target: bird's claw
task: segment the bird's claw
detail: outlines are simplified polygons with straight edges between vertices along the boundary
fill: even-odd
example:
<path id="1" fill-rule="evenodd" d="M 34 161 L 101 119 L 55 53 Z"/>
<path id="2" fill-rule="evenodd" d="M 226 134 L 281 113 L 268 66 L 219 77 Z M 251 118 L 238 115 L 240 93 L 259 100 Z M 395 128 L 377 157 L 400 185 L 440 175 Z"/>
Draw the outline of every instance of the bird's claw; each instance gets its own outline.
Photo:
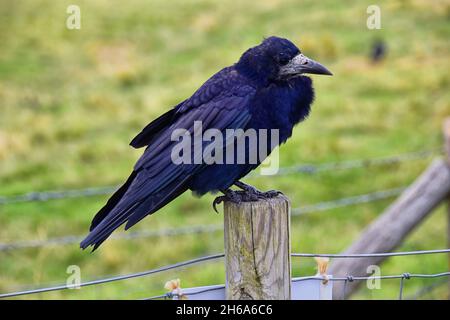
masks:
<path id="1" fill-rule="evenodd" d="M 219 213 L 217 209 L 217 205 L 225 201 L 228 201 L 234 203 L 239 204 L 243 202 L 249 202 L 261 200 L 265 200 L 270 199 L 276 197 L 281 194 L 282 196 L 282 192 L 275 190 L 270 190 L 266 192 L 262 192 L 254 188 L 253 190 L 237 191 L 228 190 L 224 195 L 216 197 L 213 202 L 213 208 L 216 213 Z"/>
<path id="2" fill-rule="evenodd" d="M 221 203 L 226 200 L 226 196 L 219 196 L 214 199 L 212 204 L 213 206 L 214 211 L 218 214 L 219 213 L 217 209 L 217 205 Z"/>
<path id="3" fill-rule="evenodd" d="M 234 184 L 245 191 L 245 192 L 250 193 L 256 195 L 257 199 L 268 199 L 273 198 L 281 194 L 283 193 L 277 190 L 270 190 L 266 192 L 261 191 L 256 188 L 252 186 L 239 181 L 238 181 Z"/>
<path id="4" fill-rule="evenodd" d="M 225 201 L 227 201 L 238 204 L 242 202 L 246 202 L 257 201 L 258 199 L 257 195 L 253 193 L 251 193 L 244 191 L 236 191 L 228 190 L 224 195 L 216 197 L 213 202 L 213 209 L 214 209 L 216 213 L 218 213 L 217 206 L 219 204 Z"/>
<path id="5" fill-rule="evenodd" d="M 282 195 L 284 194 L 280 191 L 276 190 L 270 190 L 265 192 L 257 191 L 258 197 L 261 199 L 269 199 L 277 197 L 278 195 Z"/>

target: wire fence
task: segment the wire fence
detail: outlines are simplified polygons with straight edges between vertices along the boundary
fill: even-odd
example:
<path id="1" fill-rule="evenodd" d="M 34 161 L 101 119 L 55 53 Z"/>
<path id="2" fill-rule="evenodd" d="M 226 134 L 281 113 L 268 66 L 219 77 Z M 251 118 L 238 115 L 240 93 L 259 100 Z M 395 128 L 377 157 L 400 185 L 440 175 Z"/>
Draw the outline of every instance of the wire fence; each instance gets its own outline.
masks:
<path id="1" fill-rule="evenodd" d="M 117 190 L 118 186 L 107 186 L 103 187 L 91 187 L 82 189 L 78 189 L 57 191 L 46 191 L 40 192 L 36 191 L 30 192 L 24 194 L 8 196 L 0 196 L 0 205 L 6 205 L 18 203 L 31 202 L 42 202 L 51 200 L 64 199 L 76 198 L 85 197 L 90 197 L 102 195 L 108 195 Z"/>
<path id="2" fill-rule="evenodd" d="M 431 278 L 448 277 L 450 276 L 450 272 L 445 272 L 430 274 L 413 274 L 406 272 L 401 274 L 396 275 L 374 276 L 353 276 L 349 275 L 345 277 L 333 277 L 325 280 L 332 281 L 339 281 L 344 282 L 343 291 L 343 297 L 347 297 L 346 296 L 347 283 L 355 281 L 374 280 L 400 279 L 399 293 L 398 296 L 399 300 L 402 300 L 403 296 L 404 284 L 404 280 L 409 280 L 415 278 Z M 325 277 L 319 277 L 316 276 L 312 277 L 306 277 L 299 279 L 292 280 L 297 281 L 314 280 L 323 281 Z"/>
<path id="3" fill-rule="evenodd" d="M 172 299 L 175 297 L 181 299 L 186 296 L 185 295 L 172 292 L 168 292 L 168 293 L 160 295 L 149 297 L 140 300 L 149 300 L 168 299 Z M 225 286 L 216 286 L 218 287 L 201 289 L 195 291 L 191 291 L 188 295 L 191 296 L 213 291 L 219 290 L 225 288 Z"/>
<path id="4" fill-rule="evenodd" d="M 449 280 L 445 278 L 441 278 L 427 286 L 422 287 L 413 294 L 407 297 L 407 300 L 416 300 L 433 293 L 436 289 L 440 288 L 444 284 L 448 285 L 449 284 Z"/>
<path id="5" fill-rule="evenodd" d="M 418 255 L 438 254 L 443 253 L 450 253 L 450 249 L 437 249 L 433 250 L 410 251 L 402 252 L 380 253 L 372 253 L 350 254 L 324 254 L 302 253 L 292 253 L 291 255 L 294 257 L 317 257 L 340 258 L 361 258 L 384 257 L 395 257 L 399 256 Z"/>
<path id="6" fill-rule="evenodd" d="M 63 290 L 103 284 L 119 281 L 142 277 L 201 263 L 215 260 L 223 258 L 225 254 L 221 253 L 202 257 L 153 269 L 140 272 L 117 276 L 104 278 L 72 285 L 59 285 L 41 288 L 5 293 L 0 294 L 0 298 L 8 298 Z M 403 281 L 415 278 L 437 278 L 450 276 L 450 272 L 445 272 L 430 274 L 413 274 L 405 272 L 399 275 L 371 276 L 355 276 L 349 275 L 345 277 L 332 277 L 325 280 L 334 281 L 344 281 L 346 283 L 355 281 L 372 280 L 400 279 L 399 299 L 402 299 L 404 285 Z M 450 249 L 441 249 L 437 250 L 411 251 L 402 252 L 376 253 L 365 254 L 365 253 L 348 255 L 342 254 L 320 254 L 298 253 L 293 253 L 292 256 L 297 257 L 321 257 L 344 258 L 365 258 L 375 256 L 395 257 L 400 256 L 410 256 L 428 254 L 435 254 L 450 253 Z M 322 276 L 311 276 L 292 280 L 294 281 L 317 280 L 322 281 L 326 279 Z M 160 295 L 148 298 L 146 299 L 156 299 L 173 297 L 173 292 L 168 294 Z M 193 292 L 196 294 L 201 293 L 206 291 Z M 344 285 L 344 297 L 345 295 L 346 285 Z"/>
<path id="7" fill-rule="evenodd" d="M 211 233 L 217 232 L 223 230 L 223 226 L 220 224 L 211 224 L 207 225 L 202 225 L 154 230 L 146 230 L 117 234 L 111 236 L 111 239 L 119 240 L 126 239 L 132 239 L 149 238 L 175 236 L 194 234 Z M 44 247 L 77 244 L 81 242 L 84 239 L 85 235 L 71 235 L 69 236 L 59 237 L 44 239 L 25 240 L 6 243 L 0 243 L 0 252 L 14 250 L 32 248 L 39 248 Z"/>
<path id="8" fill-rule="evenodd" d="M 441 152 L 442 148 L 431 149 L 395 155 L 387 157 L 334 162 L 319 164 L 305 164 L 281 168 L 277 174 L 278 176 L 298 173 L 313 174 L 322 172 L 360 168 L 365 168 L 373 166 L 392 165 L 427 158 Z M 0 205 L 5 205 L 17 203 L 41 201 L 48 201 L 54 199 L 62 199 L 97 196 L 110 194 L 116 190 L 118 186 L 107 186 L 105 187 L 91 187 L 82 189 L 36 192 L 10 196 L 0 196 Z M 401 187 L 392 189 L 381 190 L 370 193 L 321 202 L 292 209 L 292 215 L 296 216 L 359 204 L 372 202 L 393 197 L 402 193 L 406 188 Z M 146 230 L 121 234 L 113 236 L 114 239 L 129 239 L 170 236 L 216 232 L 222 230 L 222 224 L 212 224 L 156 230 Z M 84 287 L 141 277 L 217 259 L 223 258 L 225 254 L 216 254 L 186 261 L 146 271 L 135 273 L 104 278 L 78 284 L 76 287 Z M 84 236 L 73 235 L 61 237 L 39 240 L 41 239 L 19 241 L 7 243 L 0 243 L 0 251 L 5 251 L 26 248 L 36 248 L 57 245 L 64 245 L 77 243 L 82 240 Z M 382 253 L 336 254 L 292 253 L 293 257 L 365 258 L 374 257 L 392 257 L 431 254 L 450 253 L 450 249 Z M 415 278 L 437 278 L 450 276 L 450 271 L 432 274 L 417 274 L 403 273 L 398 275 L 376 276 L 363 277 L 359 276 L 334 277 L 328 280 L 335 281 L 344 281 L 344 297 L 347 282 L 380 279 L 400 279 L 399 300 L 403 297 L 404 280 Z M 41 288 L 0 294 L 0 298 L 8 298 L 68 289 L 73 288 L 73 285 L 58 285 Z M 150 297 L 145 299 L 174 298 L 172 292 L 162 295 Z M 315 280 L 324 281 L 324 277 L 304 277 L 294 281 Z M 206 289 L 188 294 L 193 295 L 205 292 L 212 289 Z M 417 292 L 416 296 L 423 293 Z"/>
<path id="9" fill-rule="evenodd" d="M 337 277 L 327 278 L 326 281 L 342 282 L 346 283 L 356 281 L 379 280 L 400 279 L 400 283 L 398 297 L 399 301 L 403 299 L 404 284 L 404 280 L 409 280 L 415 278 L 441 278 L 441 281 L 439 281 L 439 285 L 449 282 L 446 277 L 450 277 L 450 272 L 441 272 L 443 273 L 427 274 L 415 274 L 405 273 L 397 275 L 376 276 L 358 277 L 349 276 L 345 277 Z M 186 295 L 172 292 L 168 292 L 168 293 L 160 295 L 148 297 L 141 300 L 173 299 L 175 297 L 182 298 Z M 198 291 L 189 292 L 188 296 L 200 294 L 225 288 L 221 285 L 220 287 L 210 288 L 196 290 Z M 324 277 L 312 276 L 314 277 L 304 277 L 297 279 L 293 279 L 292 282 L 299 282 L 311 280 L 324 281 Z M 406 300 L 414 300 L 421 297 L 414 295 Z M 344 298 L 346 294 L 346 287 L 344 284 L 343 291 Z"/>
<path id="10" fill-rule="evenodd" d="M 95 280 L 74 285 L 59 285 L 50 287 L 21 291 L 0 294 L 0 298 L 4 298 L 20 296 L 47 292 L 64 290 L 74 288 L 78 288 L 90 286 L 94 285 L 98 285 L 107 283 L 141 277 L 187 266 L 207 261 L 223 258 L 225 254 L 216 254 L 214 255 L 206 256 L 182 262 L 166 266 L 159 268 L 136 273 L 134 273 L 123 275 Z"/>
<path id="11" fill-rule="evenodd" d="M 317 212 L 377 201 L 394 197 L 402 193 L 407 187 L 399 187 L 401 188 L 388 189 L 360 195 L 337 199 L 336 200 L 319 202 L 314 204 L 292 209 L 292 216 L 299 216 L 305 214 Z M 145 230 L 118 234 L 111 237 L 113 239 L 135 239 L 174 236 L 194 234 L 213 233 L 223 230 L 222 224 L 210 224 L 206 225 L 202 225 L 163 229 L 157 230 Z M 62 245 L 69 245 L 78 243 L 84 239 L 84 235 L 69 235 L 71 236 L 58 237 L 47 239 L 43 239 L 25 240 L 6 243 L 0 243 L 0 252 L 5 251 L 30 248 L 37 248 Z"/>
<path id="12" fill-rule="evenodd" d="M 383 190 L 365 194 L 342 198 L 330 201 L 325 201 L 314 204 L 292 209 L 292 215 L 295 216 L 310 213 L 324 211 L 353 205 L 373 202 L 394 197 L 400 195 L 408 187 L 398 187 L 396 188 Z"/>
<path id="13" fill-rule="evenodd" d="M 401 163 L 425 159 L 435 155 L 441 152 L 443 148 L 432 148 L 418 151 L 399 154 L 391 156 L 374 158 L 361 159 L 342 161 L 319 164 L 303 164 L 295 166 L 279 168 L 277 175 L 285 175 L 297 173 L 312 174 L 329 171 L 345 170 L 361 168 L 366 168 L 378 166 L 383 166 L 399 164 Z"/>
<path id="14" fill-rule="evenodd" d="M 441 147 L 400 154 L 386 157 L 362 159 L 351 160 L 347 161 L 331 162 L 319 164 L 305 164 L 289 167 L 284 167 L 280 168 L 276 176 L 286 175 L 296 173 L 314 174 L 320 172 L 341 170 L 345 170 L 375 166 L 390 165 L 413 161 L 428 158 L 443 151 Z M 5 196 L 0 196 L 0 205 L 6 205 L 18 203 L 44 201 L 85 197 L 89 197 L 112 194 L 119 186 L 105 186 L 103 187 L 90 187 L 81 189 L 77 189 L 54 191 L 35 191 L 17 195 Z M 261 175 L 251 174 L 248 176 L 257 177 L 262 177 Z"/>

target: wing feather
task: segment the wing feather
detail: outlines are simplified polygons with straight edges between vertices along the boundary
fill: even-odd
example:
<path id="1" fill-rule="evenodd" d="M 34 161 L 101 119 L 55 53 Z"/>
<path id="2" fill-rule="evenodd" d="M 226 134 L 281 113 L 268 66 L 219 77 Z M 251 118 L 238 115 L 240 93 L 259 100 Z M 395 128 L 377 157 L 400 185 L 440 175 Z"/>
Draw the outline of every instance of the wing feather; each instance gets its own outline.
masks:
<path id="1" fill-rule="evenodd" d="M 230 85 L 228 78 L 221 82 L 214 78 L 213 88 L 204 85 L 191 98 L 180 104 L 170 116 L 173 122 L 169 124 L 165 122 L 169 116 L 159 118 L 153 126 L 149 125 L 134 140 L 133 146 L 141 146 L 145 141 L 150 143 L 143 154 L 134 167 L 133 178 L 128 183 L 126 190 L 121 190 L 122 196 L 119 200 L 115 199 L 115 205 L 112 209 L 110 203 L 109 207 L 110 211 L 101 210 L 102 215 L 94 219 L 95 223 L 90 234 L 80 245 L 84 248 L 93 244 L 94 250 L 117 228 L 126 222 L 126 230 L 146 216 L 158 210 L 185 191 L 186 191 L 191 177 L 202 170 L 207 164 L 174 164 L 170 156 L 171 150 L 177 142 L 170 139 L 174 129 L 178 128 L 187 130 L 192 133 L 194 129 L 194 121 L 202 121 L 203 130 L 213 128 L 223 131 L 229 128 L 244 128 L 250 117 L 250 102 L 254 95 L 254 88 L 244 85 L 238 81 L 234 81 L 234 85 Z M 161 123 L 165 123 L 166 127 L 161 127 Z"/>

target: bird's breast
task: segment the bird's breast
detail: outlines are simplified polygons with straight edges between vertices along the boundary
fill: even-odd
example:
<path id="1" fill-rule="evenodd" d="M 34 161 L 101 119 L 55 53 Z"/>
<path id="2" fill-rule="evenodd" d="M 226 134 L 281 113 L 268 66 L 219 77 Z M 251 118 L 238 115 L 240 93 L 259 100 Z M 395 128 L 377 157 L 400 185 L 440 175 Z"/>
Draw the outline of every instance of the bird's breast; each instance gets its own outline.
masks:
<path id="1" fill-rule="evenodd" d="M 248 125 L 249 128 L 259 129 L 278 130 L 280 143 L 284 143 L 292 134 L 293 127 L 298 123 L 302 121 L 309 115 L 311 108 L 311 104 L 314 98 L 314 92 L 312 86 L 312 82 L 310 77 L 295 77 L 289 81 L 274 83 L 258 92 L 252 105 L 252 117 Z"/>

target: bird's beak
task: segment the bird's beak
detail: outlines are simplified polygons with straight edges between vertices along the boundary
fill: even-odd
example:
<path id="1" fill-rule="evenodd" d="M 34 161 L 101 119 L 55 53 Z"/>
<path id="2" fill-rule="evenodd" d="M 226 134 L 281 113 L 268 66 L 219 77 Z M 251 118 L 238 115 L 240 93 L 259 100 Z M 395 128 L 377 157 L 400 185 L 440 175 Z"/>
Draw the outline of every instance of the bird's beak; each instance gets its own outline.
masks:
<path id="1" fill-rule="evenodd" d="M 279 72 L 280 76 L 291 76 L 295 75 L 308 73 L 309 74 L 314 74 L 333 75 L 326 67 L 319 63 L 307 57 L 302 54 L 298 54 L 289 62 L 281 68 Z"/>

